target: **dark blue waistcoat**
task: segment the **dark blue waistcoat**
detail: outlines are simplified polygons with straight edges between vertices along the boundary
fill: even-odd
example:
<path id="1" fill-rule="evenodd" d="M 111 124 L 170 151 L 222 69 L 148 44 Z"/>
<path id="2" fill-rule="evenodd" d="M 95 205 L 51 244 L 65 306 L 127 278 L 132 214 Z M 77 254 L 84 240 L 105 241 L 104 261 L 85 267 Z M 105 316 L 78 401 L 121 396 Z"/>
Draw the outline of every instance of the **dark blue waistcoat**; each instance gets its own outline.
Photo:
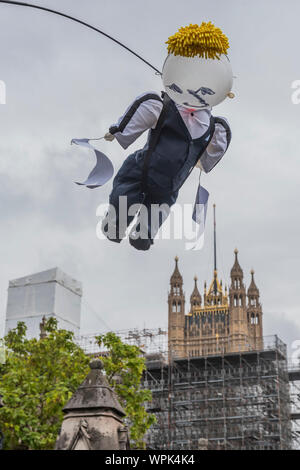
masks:
<path id="1" fill-rule="evenodd" d="M 174 102 L 165 95 L 164 100 L 164 106 L 156 127 L 149 132 L 148 140 L 144 148 L 136 152 L 136 160 L 138 164 L 143 170 L 143 174 L 144 184 L 149 191 L 154 194 L 169 194 L 177 192 L 183 184 L 191 172 L 208 145 L 212 138 L 215 128 L 214 118 L 211 116 L 209 127 L 203 136 L 193 140 Z"/>

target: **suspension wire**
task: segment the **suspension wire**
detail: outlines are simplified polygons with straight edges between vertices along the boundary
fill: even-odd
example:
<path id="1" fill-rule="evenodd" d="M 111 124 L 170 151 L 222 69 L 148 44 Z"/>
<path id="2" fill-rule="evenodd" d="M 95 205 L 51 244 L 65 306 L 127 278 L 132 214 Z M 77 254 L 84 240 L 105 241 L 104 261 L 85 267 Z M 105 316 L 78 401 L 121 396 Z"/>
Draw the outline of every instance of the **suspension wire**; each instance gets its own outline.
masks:
<path id="1" fill-rule="evenodd" d="M 0 0 L 0 3 L 11 5 L 27 7 L 35 9 L 40 10 L 60 16 L 66 18 L 90 29 L 106 37 L 125 49 L 132 54 L 138 58 L 154 70 L 156 74 L 161 75 L 161 72 L 149 62 L 137 53 L 121 42 L 103 31 L 79 19 L 59 11 L 48 8 L 38 5 L 28 3 L 24 2 L 4 0 Z"/>

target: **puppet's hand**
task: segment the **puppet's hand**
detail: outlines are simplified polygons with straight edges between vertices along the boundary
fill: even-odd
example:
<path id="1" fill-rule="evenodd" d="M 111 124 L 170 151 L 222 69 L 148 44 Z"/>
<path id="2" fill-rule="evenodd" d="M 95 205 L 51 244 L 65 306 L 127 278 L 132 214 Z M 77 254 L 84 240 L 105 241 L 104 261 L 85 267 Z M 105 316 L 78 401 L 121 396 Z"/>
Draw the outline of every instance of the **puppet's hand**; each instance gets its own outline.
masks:
<path id="1" fill-rule="evenodd" d="M 106 141 L 110 141 L 110 142 L 114 140 L 115 138 L 115 136 L 109 132 L 105 134 L 104 138 Z"/>
<path id="2" fill-rule="evenodd" d="M 199 159 L 196 165 L 196 167 L 200 169 L 202 172 L 203 170 L 203 169 L 202 165 L 200 161 L 200 159 Z"/>

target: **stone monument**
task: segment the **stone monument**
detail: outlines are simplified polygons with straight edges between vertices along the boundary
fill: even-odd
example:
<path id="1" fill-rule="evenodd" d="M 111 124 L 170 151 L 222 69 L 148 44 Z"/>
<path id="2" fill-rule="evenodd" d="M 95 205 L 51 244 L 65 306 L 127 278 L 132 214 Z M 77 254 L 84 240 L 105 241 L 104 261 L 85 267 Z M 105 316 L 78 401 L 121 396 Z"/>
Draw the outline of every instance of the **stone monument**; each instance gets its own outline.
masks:
<path id="1" fill-rule="evenodd" d="M 128 428 L 124 425 L 123 421 L 125 413 L 118 400 L 115 393 L 109 385 L 101 370 L 103 366 L 100 359 L 93 359 L 90 364 L 91 369 L 85 380 L 79 387 L 63 410 L 65 414 L 60 433 L 55 446 L 55 450 L 124 450 L 129 449 L 129 445 Z"/>

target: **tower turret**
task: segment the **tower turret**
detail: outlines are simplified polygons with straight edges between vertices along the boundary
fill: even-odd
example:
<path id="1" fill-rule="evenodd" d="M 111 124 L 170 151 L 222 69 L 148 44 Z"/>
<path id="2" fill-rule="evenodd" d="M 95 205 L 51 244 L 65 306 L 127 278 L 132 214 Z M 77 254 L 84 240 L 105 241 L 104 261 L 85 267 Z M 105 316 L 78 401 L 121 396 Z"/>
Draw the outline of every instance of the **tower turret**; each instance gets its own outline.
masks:
<path id="1" fill-rule="evenodd" d="M 256 285 L 254 278 L 254 270 L 251 270 L 251 282 L 248 289 L 247 294 L 248 298 L 247 315 L 249 334 L 253 342 L 253 346 L 260 348 L 262 347 L 263 326 L 262 325 L 262 309 L 259 298 L 259 290 Z"/>
<path id="2" fill-rule="evenodd" d="M 231 270 L 231 284 L 229 294 L 230 292 L 230 307 L 246 307 L 246 294 L 245 287 L 243 281 L 243 271 L 239 263 L 238 256 L 238 251 L 236 248 L 234 252 L 235 256 L 235 261 L 233 266 Z"/>
<path id="3" fill-rule="evenodd" d="M 236 248 L 234 252 L 235 256 L 235 260 L 231 272 L 231 285 L 229 290 L 230 306 L 230 320 L 229 324 L 230 338 L 230 346 L 233 351 L 244 350 L 248 348 L 248 328 L 247 317 L 246 294 L 245 286 L 243 282 L 243 271 L 239 263 L 238 256 L 238 251 Z"/>
<path id="4" fill-rule="evenodd" d="M 249 306 L 258 307 L 259 305 L 259 290 L 256 285 L 254 278 L 254 270 L 251 270 L 251 282 L 249 286 L 247 294 L 248 294 L 248 300 Z"/>
<path id="5" fill-rule="evenodd" d="M 198 289 L 197 283 L 198 279 L 196 275 L 194 278 L 195 286 L 194 284 L 194 289 L 192 293 L 190 299 L 191 305 L 191 309 L 192 311 L 193 307 L 200 307 L 202 302 L 202 299 L 200 293 Z"/>
<path id="6" fill-rule="evenodd" d="M 171 288 L 170 293 L 171 295 L 178 296 L 182 295 L 183 291 L 182 292 L 183 283 L 183 279 L 178 267 L 178 263 L 179 259 L 176 255 L 175 260 L 175 268 L 173 273 L 170 279 L 170 284 Z"/>

